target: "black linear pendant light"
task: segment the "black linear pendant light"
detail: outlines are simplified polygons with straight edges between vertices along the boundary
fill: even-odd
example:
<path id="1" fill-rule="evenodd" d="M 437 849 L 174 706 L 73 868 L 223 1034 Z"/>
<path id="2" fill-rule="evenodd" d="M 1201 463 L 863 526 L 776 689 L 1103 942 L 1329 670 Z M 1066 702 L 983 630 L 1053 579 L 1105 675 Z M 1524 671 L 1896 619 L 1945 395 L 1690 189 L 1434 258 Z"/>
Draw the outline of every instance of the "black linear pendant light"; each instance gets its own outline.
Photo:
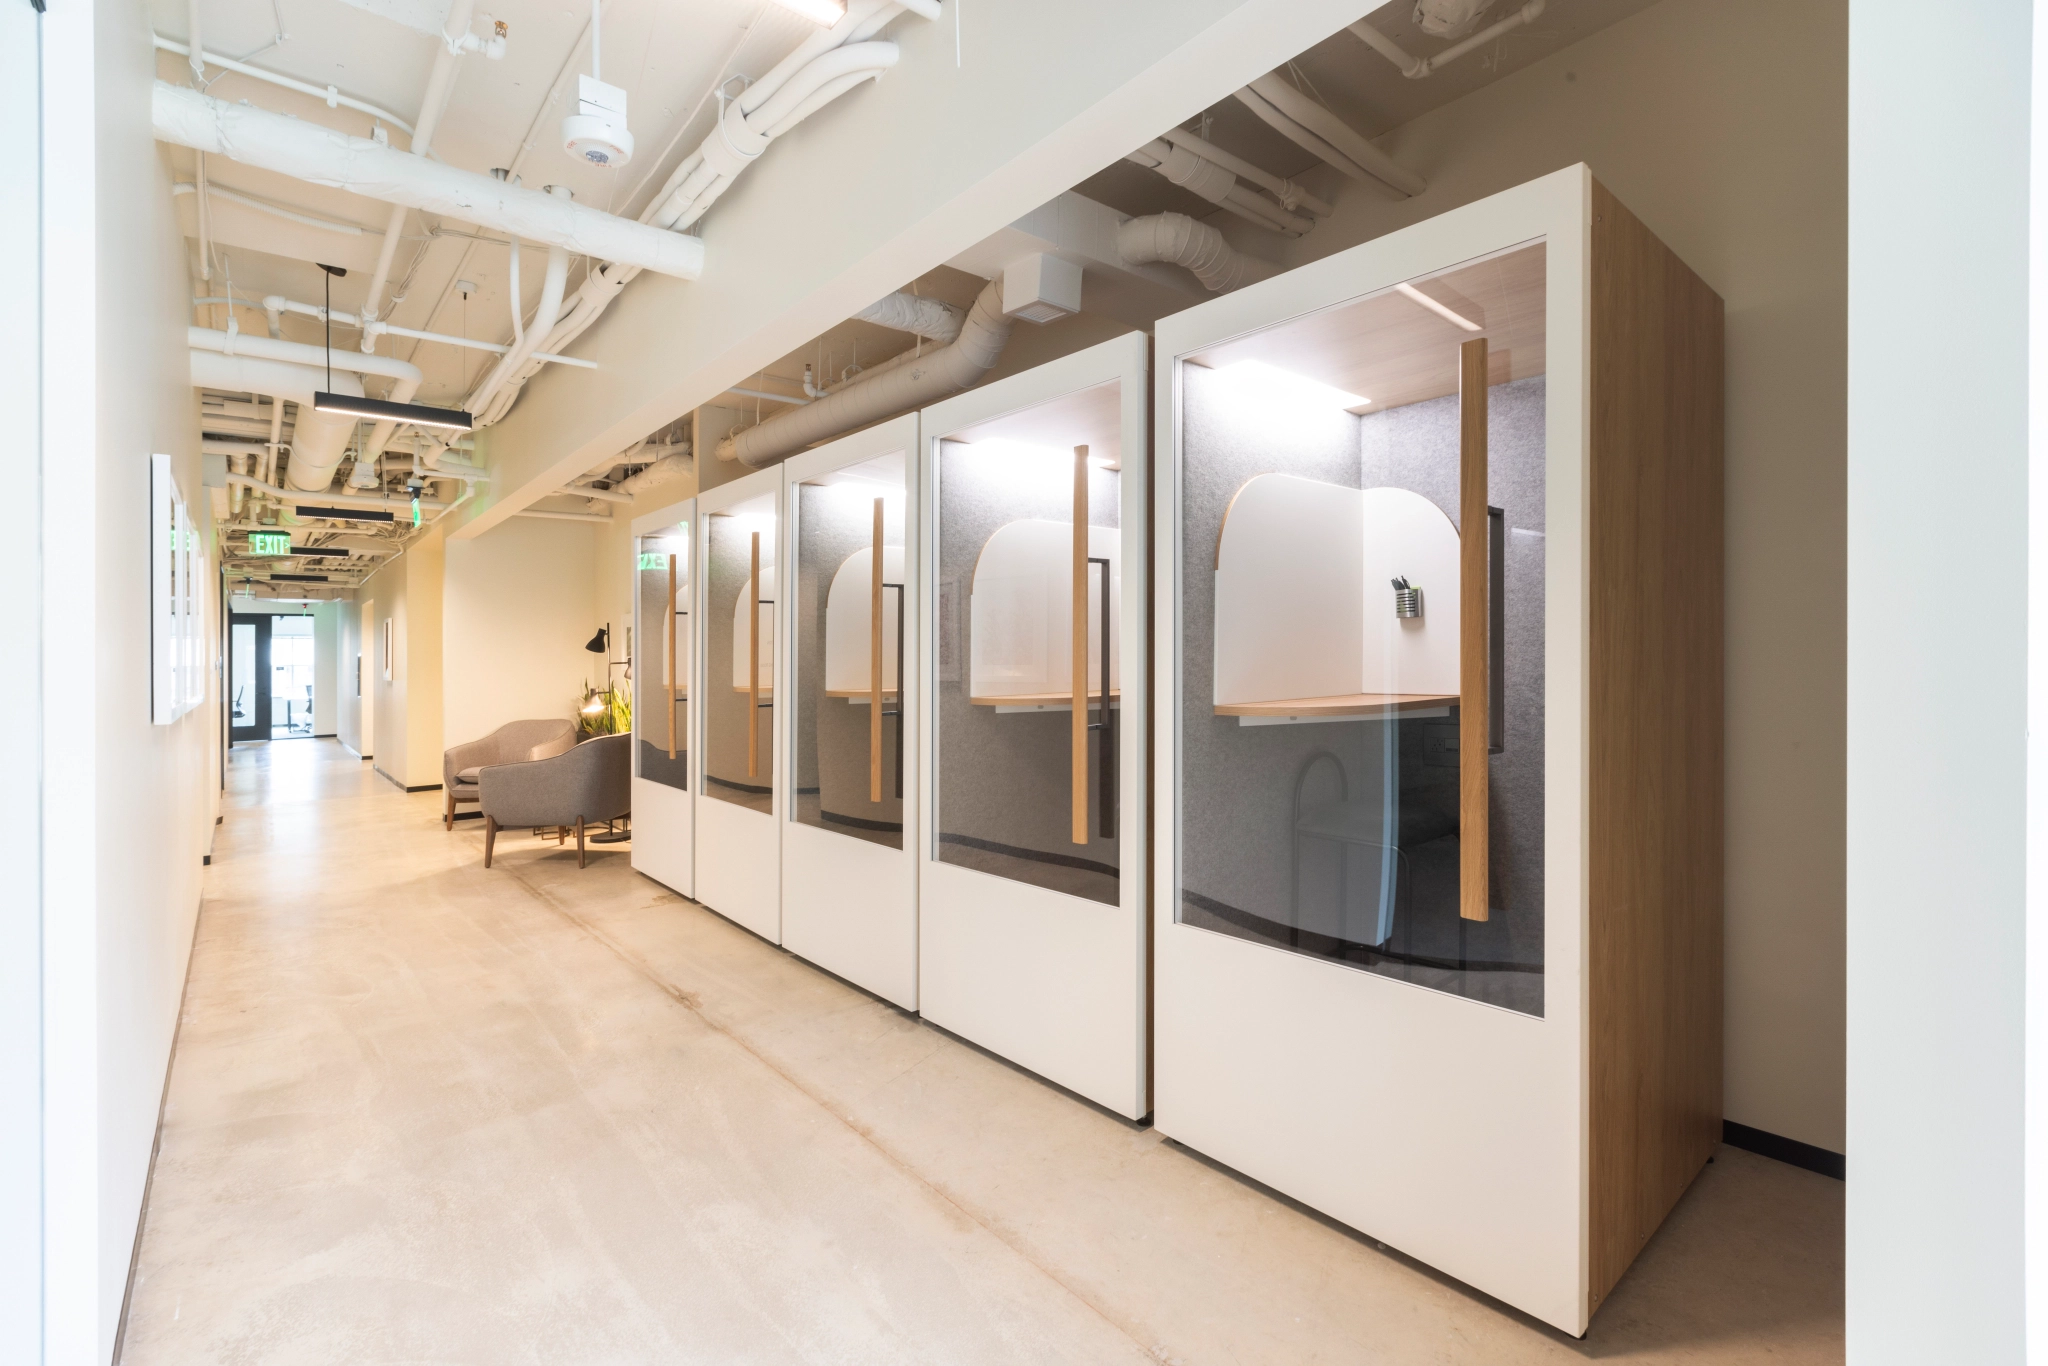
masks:
<path id="1" fill-rule="evenodd" d="M 419 404 L 395 402 L 319 391 L 314 394 L 314 408 L 319 411 L 379 420 L 389 420 L 468 431 L 474 426 L 469 412 Z M 323 323 L 325 327 L 327 362 L 327 383 L 330 389 L 332 384 L 331 339 L 331 283 L 333 278 L 347 275 L 344 268 L 320 263 L 324 276 Z"/>

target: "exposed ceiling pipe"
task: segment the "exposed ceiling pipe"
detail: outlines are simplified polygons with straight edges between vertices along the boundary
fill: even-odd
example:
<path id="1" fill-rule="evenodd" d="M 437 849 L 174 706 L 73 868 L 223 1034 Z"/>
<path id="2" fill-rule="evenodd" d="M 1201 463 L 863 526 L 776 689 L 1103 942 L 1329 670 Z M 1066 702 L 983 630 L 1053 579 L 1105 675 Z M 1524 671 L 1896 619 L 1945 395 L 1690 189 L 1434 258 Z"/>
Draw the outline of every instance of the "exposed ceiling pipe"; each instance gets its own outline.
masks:
<path id="1" fill-rule="evenodd" d="M 1014 322 L 1003 313 L 1001 279 L 996 279 L 983 288 L 955 341 L 912 361 L 858 380 L 808 405 L 775 416 L 723 439 L 716 450 L 720 460 L 736 460 L 752 469 L 771 465 L 810 444 L 923 405 L 976 384 L 997 363 Z"/>
<path id="2" fill-rule="evenodd" d="M 1312 219 L 1298 217 L 1238 184 L 1233 171 L 1184 147 L 1157 138 L 1125 159 L 1158 172 L 1164 178 L 1260 227 L 1292 236 L 1302 236 L 1314 226 Z"/>
<path id="3" fill-rule="evenodd" d="M 635 501 L 631 494 L 586 486 L 572 485 L 558 490 L 559 495 L 585 498 L 591 500 L 615 504 L 630 504 Z"/>
<path id="4" fill-rule="evenodd" d="M 309 366 L 242 353 L 233 355 L 196 347 L 190 351 L 191 383 L 196 387 L 270 395 L 274 404 L 289 400 L 298 404 L 286 479 L 307 493 L 325 491 L 357 425 L 354 417 L 320 412 L 312 407 L 314 393 L 325 386 L 336 393 L 362 397 L 362 386 L 355 376 L 344 370 L 333 375 L 330 386 L 324 371 Z"/>
<path id="5" fill-rule="evenodd" d="M 322 218 L 280 206 L 209 183 L 204 188 L 204 197 L 199 206 L 203 213 L 206 200 L 226 200 L 283 219 L 338 234 L 359 236 L 379 232 L 356 224 Z M 195 182 L 175 181 L 172 186 L 172 197 L 201 194 L 201 186 Z"/>
<path id="6" fill-rule="evenodd" d="M 865 81 L 879 78 L 898 58 L 894 43 L 868 41 L 906 10 L 936 22 L 941 12 L 938 0 L 849 0 L 842 20 L 815 34 L 723 108 L 718 126 L 679 164 L 639 217 L 639 222 L 682 233 L 692 227 L 773 139 L 783 135 L 816 110 Z M 640 269 L 631 262 L 597 253 L 607 264 L 589 272 L 574 299 L 540 349 L 559 355 L 599 318 Z M 501 419 L 537 367 L 530 361 L 500 390 L 491 410 L 475 413 L 479 426 Z M 855 46 L 863 50 L 852 56 L 834 55 Z"/>
<path id="7" fill-rule="evenodd" d="M 1209 142 L 1186 129 L 1176 127 L 1163 134 L 1162 138 L 1230 171 L 1237 177 L 1265 188 L 1290 212 L 1303 209 L 1316 216 L 1328 216 L 1334 212 L 1333 207 L 1290 179 L 1279 177 Z"/>
<path id="8" fill-rule="evenodd" d="M 1388 188 L 1405 197 L 1421 194 L 1427 187 L 1423 178 L 1399 164 L 1332 113 L 1271 72 L 1235 93 L 1238 99 L 1272 127 L 1348 177 L 1373 186 Z"/>
<path id="9" fill-rule="evenodd" d="M 280 295 L 268 295 L 262 300 L 261 307 L 271 319 L 271 335 L 279 336 L 278 324 L 282 314 L 287 312 L 318 319 L 330 316 L 333 322 L 345 326 L 362 328 L 372 339 L 387 334 L 503 355 L 513 349 L 508 346 L 483 340 L 402 327 L 379 321 L 364 321 L 355 314 L 336 309 L 327 314 L 321 305 L 292 300 Z M 598 362 L 578 358 L 535 352 L 533 360 L 591 369 L 601 368 Z M 228 302 L 224 300 L 199 299 L 195 303 Z M 243 301 L 234 301 L 245 307 L 253 306 Z M 363 346 L 365 353 L 372 349 L 368 346 Z"/>
<path id="10" fill-rule="evenodd" d="M 1533 23 L 1546 9 L 1548 0 L 1529 0 L 1519 11 L 1427 59 L 1415 57 L 1380 30 L 1362 20 L 1349 26 L 1349 31 L 1397 67 L 1406 78 L 1422 79 L 1481 46 L 1519 27 Z"/>
<path id="11" fill-rule="evenodd" d="M 566 287 L 570 253 L 558 245 L 550 248 L 539 302 L 532 323 L 509 352 L 503 357 L 465 402 L 465 410 L 476 413 L 488 410 L 492 400 L 518 370 L 527 363 L 559 321 Z M 572 194 L 566 186 L 550 185 L 547 194 L 566 203 Z M 514 297 L 515 320 L 522 303 Z"/>
<path id="12" fill-rule="evenodd" d="M 1165 213 L 1129 219 L 1118 228 L 1116 243 L 1118 254 L 1130 266 L 1163 261 L 1189 269 L 1209 291 L 1227 291 L 1272 275 L 1275 267 L 1238 251 L 1227 242 L 1216 228 L 1180 213 Z"/>
<path id="13" fill-rule="evenodd" d="M 410 510 L 410 500 L 380 497 L 369 497 L 343 493 L 330 493 L 323 490 L 290 490 L 230 472 L 226 477 L 231 486 L 238 485 L 286 504 L 295 504 L 305 499 L 309 493 L 318 492 L 321 504 L 348 508 Z M 421 499 L 421 510 L 439 510 L 451 504 Z"/>
<path id="14" fill-rule="evenodd" d="M 683 279 L 697 279 L 703 268 L 702 240 L 639 223 L 393 149 L 387 145 L 250 106 L 230 104 L 159 80 L 153 88 L 153 119 L 157 139 L 305 180 L 463 220 L 601 259 L 649 269 Z"/>
<path id="15" fill-rule="evenodd" d="M 474 0 L 452 0 L 445 18 L 421 104 L 417 127 L 411 138 L 409 153 L 425 158 L 452 89 L 455 71 L 462 49 L 457 40 L 468 33 Z M 381 316 L 381 300 L 402 234 L 407 206 L 395 203 L 390 209 L 380 252 L 364 297 L 362 313 L 367 320 Z M 363 351 L 372 351 L 375 339 L 365 332 L 361 343 Z"/>
<path id="16" fill-rule="evenodd" d="M 204 63 L 323 100 L 329 108 L 346 107 L 366 114 L 379 121 L 390 124 L 410 136 L 415 132 L 413 126 L 389 110 L 341 93 L 332 84 L 323 88 L 210 52 L 203 52 Z M 195 45 L 181 43 L 153 34 L 153 44 L 156 49 L 190 57 Z"/>
<path id="17" fill-rule="evenodd" d="M 962 310 L 940 300 L 899 292 L 890 294 L 854 314 L 854 318 L 897 330 L 911 333 L 942 344 L 951 342 L 959 335 L 965 316 Z"/>
<path id="18" fill-rule="evenodd" d="M 610 523 L 614 520 L 608 514 L 546 511 L 530 509 L 523 509 L 512 514 L 513 516 L 540 519 L 566 520 L 589 523 Z"/>

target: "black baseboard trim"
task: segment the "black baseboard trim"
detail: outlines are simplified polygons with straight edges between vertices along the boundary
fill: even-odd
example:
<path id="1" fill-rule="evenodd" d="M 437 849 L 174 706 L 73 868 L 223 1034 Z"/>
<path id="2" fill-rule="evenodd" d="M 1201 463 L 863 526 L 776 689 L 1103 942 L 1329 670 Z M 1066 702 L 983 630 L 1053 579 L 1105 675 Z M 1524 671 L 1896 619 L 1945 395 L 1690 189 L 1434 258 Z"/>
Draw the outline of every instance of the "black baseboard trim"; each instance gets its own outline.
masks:
<path id="1" fill-rule="evenodd" d="M 408 786 L 403 789 L 407 794 L 443 790 L 443 784 L 438 783 L 424 785 Z"/>
<path id="2" fill-rule="evenodd" d="M 1823 1148 L 1724 1119 L 1723 1143 L 1838 1180 L 1845 1180 L 1845 1156 Z"/>

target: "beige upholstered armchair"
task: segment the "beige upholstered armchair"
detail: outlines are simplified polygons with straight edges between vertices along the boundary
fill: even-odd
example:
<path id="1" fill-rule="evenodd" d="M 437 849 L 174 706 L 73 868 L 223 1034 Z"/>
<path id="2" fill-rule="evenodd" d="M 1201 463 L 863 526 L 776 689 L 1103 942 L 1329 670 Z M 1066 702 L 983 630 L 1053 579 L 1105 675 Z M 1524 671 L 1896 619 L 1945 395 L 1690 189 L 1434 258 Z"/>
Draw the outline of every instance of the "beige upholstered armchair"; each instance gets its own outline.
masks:
<path id="1" fill-rule="evenodd" d="M 577 728 L 575 722 L 565 719 L 512 721 L 483 738 L 444 751 L 444 829 L 451 829 L 457 805 L 479 801 L 477 777 L 482 766 L 537 760 L 564 753 L 576 744 Z"/>
<path id="2" fill-rule="evenodd" d="M 491 865 L 497 830 L 502 827 L 574 828 L 580 867 L 586 864 L 585 831 L 588 824 L 614 820 L 629 814 L 631 798 L 631 734 L 595 737 L 553 757 L 526 762 L 484 766 L 479 773 L 479 799 L 485 822 L 485 868 Z"/>

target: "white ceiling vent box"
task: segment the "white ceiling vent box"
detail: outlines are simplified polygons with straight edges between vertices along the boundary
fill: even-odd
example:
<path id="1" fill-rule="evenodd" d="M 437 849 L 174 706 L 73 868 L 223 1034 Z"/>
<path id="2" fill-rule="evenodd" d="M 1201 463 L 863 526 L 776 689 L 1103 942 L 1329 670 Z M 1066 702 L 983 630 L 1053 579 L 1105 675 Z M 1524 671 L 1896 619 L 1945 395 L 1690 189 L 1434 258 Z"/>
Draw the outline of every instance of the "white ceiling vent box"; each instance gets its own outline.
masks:
<path id="1" fill-rule="evenodd" d="M 623 89 L 603 82 L 590 75 L 578 75 L 578 112 L 563 119 L 562 132 L 566 149 L 573 157 L 606 167 L 621 167 L 631 159 L 634 141 L 627 124 L 627 95 Z"/>
<path id="2" fill-rule="evenodd" d="M 1036 253 L 1005 264 L 1002 276 L 1004 314 L 1042 325 L 1081 310 L 1082 268 L 1078 265 L 1052 254 Z"/>

